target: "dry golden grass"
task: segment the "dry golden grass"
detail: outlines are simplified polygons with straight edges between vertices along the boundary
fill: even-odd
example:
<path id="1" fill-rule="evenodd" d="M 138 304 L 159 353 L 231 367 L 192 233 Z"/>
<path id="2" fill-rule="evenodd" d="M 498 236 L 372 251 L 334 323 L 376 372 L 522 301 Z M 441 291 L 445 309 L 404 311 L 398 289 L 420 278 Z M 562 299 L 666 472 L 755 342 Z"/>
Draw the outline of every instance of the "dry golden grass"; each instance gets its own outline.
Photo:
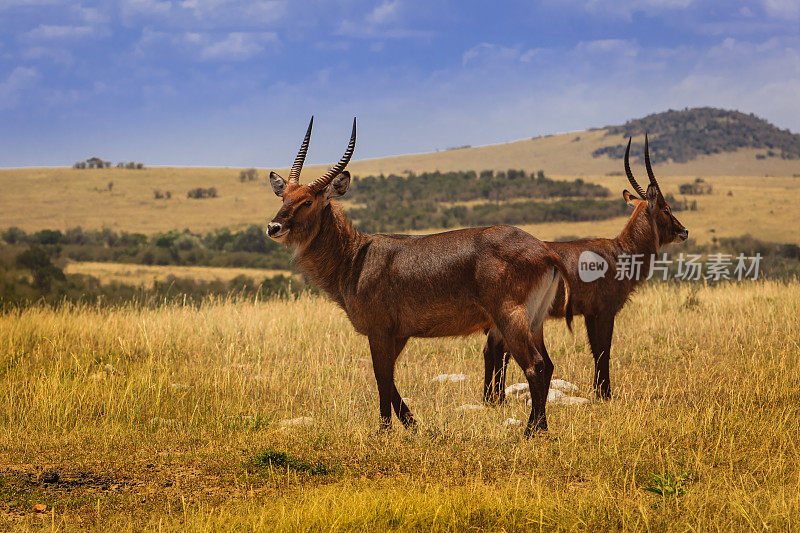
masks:
<path id="1" fill-rule="evenodd" d="M 624 144 L 628 139 L 621 136 L 605 137 L 606 129 L 566 133 L 479 147 L 391 157 L 353 162 L 349 168 L 357 174 L 399 173 L 408 170 L 415 172 L 438 170 L 478 170 L 487 169 L 504 170 L 511 168 L 533 171 L 542 169 L 548 174 L 563 174 L 575 176 L 602 175 L 623 170 L 621 161 L 606 157 L 594 158 L 591 153 L 600 147 L 616 144 Z M 756 161 L 755 155 L 766 150 L 747 149 L 735 152 L 701 157 L 687 163 L 665 163 L 656 161 L 659 176 L 686 176 L 690 175 L 707 176 L 789 176 L 800 172 L 800 162 L 771 158 Z M 643 136 L 636 136 L 634 142 L 643 143 Z"/>
<path id="2" fill-rule="evenodd" d="M 165 266 L 118 263 L 92 262 L 69 262 L 64 269 L 65 273 L 90 275 L 98 279 L 103 283 L 115 282 L 142 287 L 151 287 L 155 281 L 164 282 L 171 276 L 205 282 L 214 281 L 222 281 L 227 282 L 239 276 L 245 276 L 257 281 L 261 281 L 266 278 L 280 275 L 291 276 L 291 271 L 247 268 L 214 267 L 194 266 L 177 266 L 173 265 Z"/>
<path id="3" fill-rule="evenodd" d="M 164 167 L 141 170 L 112 169 L 94 170 L 77 170 L 66 168 L 0 169 L 0 228 L 18 226 L 26 230 L 61 229 L 77 226 L 149 233 L 186 228 L 200 232 L 222 227 L 240 228 L 252 224 L 262 224 L 278 210 L 279 201 L 266 184 L 266 171 L 260 170 L 260 182 L 240 183 L 238 179 L 239 168 L 173 168 Z M 711 238 L 711 228 L 719 234 L 738 235 L 748 232 L 763 238 L 788 242 L 800 242 L 800 234 L 794 230 L 800 210 L 792 200 L 800 186 L 800 163 L 772 158 L 762 161 L 754 160 L 755 151 L 745 150 L 739 152 L 702 157 L 687 164 L 656 164 L 656 171 L 669 190 L 676 192 L 679 184 L 703 176 L 716 188 L 713 197 L 698 200 L 703 209 L 696 214 L 686 215 L 688 225 L 702 241 Z M 580 178 L 603 184 L 617 194 L 628 185 L 624 176 L 607 176 L 612 172 L 622 172 L 621 161 L 590 156 L 593 150 L 608 142 L 602 130 L 557 135 L 483 147 L 352 162 L 348 168 L 357 175 L 411 171 L 505 169 L 520 168 L 530 171 L 541 169 L 553 177 L 568 179 Z M 539 237 L 551 238 L 563 235 L 614 235 L 621 227 L 620 220 L 580 224 L 542 224 L 528 227 Z M 195 187 L 217 187 L 219 198 L 193 201 L 186 198 L 186 192 Z M 323 167 L 309 166 L 303 172 L 303 180 L 318 176 Z M 171 200 L 155 200 L 154 189 L 173 192 Z M 635 165 L 634 171 L 645 181 L 644 169 Z M 108 182 L 115 182 L 111 193 L 107 191 Z M 295 154 L 286 154 L 288 163 Z M 730 189 L 734 197 L 724 196 Z"/>
<path id="4" fill-rule="evenodd" d="M 30 309 L 0 316 L 0 517 L 11 528 L 154 530 L 502 530 L 789 530 L 800 520 L 800 284 L 766 282 L 710 287 L 651 285 L 638 292 L 618 318 L 612 362 L 616 398 L 579 407 L 549 406 L 550 438 L 521 439 L 521 428 L 504 428 L 503 419 L 527 417 L 527 407 L 513 401 L 501 408 L 457 413 L 457 405 L 479 402 L 482 379 L 481 337 L 411 341 L 397 364 L 398 387 L 424 426 L 417 436 L 400 429 L 388 436 L 377 436 L 377 397 L 366 340 L 354 333 L 343 313 L 324 299 L 307 295 L 293 301 L 240 302 L 221 301 L 200 307 Z M 577 384 L 588 397 L 592 365 L 581 324 L 572 337 L 561 322 L 550 322 L 546 334 L 559 377 Z M 298 461 L 327 467 L 325 474 L 280 467 L 257 468 L 248 462 L 264 449 L 285 452 Z M 684 495 L 664 498 L 643 490 L 657 474 L 686 472 Z M 313 416 L 314 426 L 282 430 L 280 419 Z M 434 375 L 463 371 L 469 378 L 461 383 L 431 383 Z M 42 475 L 54 469 L 61 481 L 47 485 Z M 521 381 L 521 372 L 514 367 L 509 382 Z M 48 506 L 42 514 L 31 511 L 35 503 Z"/>

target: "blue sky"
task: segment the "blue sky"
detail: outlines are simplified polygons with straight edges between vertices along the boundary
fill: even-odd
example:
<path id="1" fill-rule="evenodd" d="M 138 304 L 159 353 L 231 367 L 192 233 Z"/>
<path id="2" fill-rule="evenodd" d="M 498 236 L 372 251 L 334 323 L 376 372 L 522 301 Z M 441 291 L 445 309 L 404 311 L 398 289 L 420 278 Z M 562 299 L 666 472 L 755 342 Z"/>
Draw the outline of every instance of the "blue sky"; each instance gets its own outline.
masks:
<path id="1" fill-rule="evenodd" d="M 800 0 L 705 1 L 701 0 L 657 0 L 429 1 L 421 0 L 357 1 L 121 0 L 70 2 L 55 0 L 0 0 L 0 166 L 65 165 L 95 154 L 113 161 L 136 160 L 151 164 L 273 167 L 290 165 L 311 113 L 317 115 L 309 163 L 327 163 L 339 158 L 347 142 L 352 116 L 359 116 L 357 159 L 432 150 L 468 144 L 477 145 L 617 123 L 662 110 L 707 105 L 750 111 L 796 133 L 800 125 Z"/>

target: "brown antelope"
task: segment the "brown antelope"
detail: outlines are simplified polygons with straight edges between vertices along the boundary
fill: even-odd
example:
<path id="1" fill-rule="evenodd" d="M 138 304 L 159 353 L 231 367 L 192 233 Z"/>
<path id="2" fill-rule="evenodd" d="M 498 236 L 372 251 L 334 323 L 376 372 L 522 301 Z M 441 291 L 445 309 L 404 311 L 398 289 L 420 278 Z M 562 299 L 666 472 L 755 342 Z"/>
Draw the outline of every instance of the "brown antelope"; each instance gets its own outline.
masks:
<path id="1" fill-rule="evenodd" d="M 675 242 L 684 242 L 688 237 L 688 231 L 675 217 L 661 192 L 650 163 L 647 135 L 645 141 L 645 163 L 649 179 L 646 194 L 635 180 L 629 165 L 630 139 L 625 153 L 624 164 L 627 177 L 639 197 L 624 189 L 622 198 L 633 208 L 633 212 L 619 236 L 613 239 L 598 238 L 577 240 L 569 242 L 547 242 L 547 246 L 560 256 L 568 269 L 567 279 L 571 288 L 572 310 L 575 315 L 583 315 L 591 350 L 595 361 L 594 386 L 597 396 L 609 400 L 611 388 L 609 372 L 610 353 L 615 316 L 624 306 L 630 295 L 649 274 L 651 266 L 650 259 L 662 246 Z M 505 368 L 508 360 L 507 345 L 496 331 L 490 331 L 484 351 L 485 367 L 484 402 L 495 403 L 504 401 Z M 579 278 L 579 259 L 586 250 L 604 259 L 608 267 L 603 276 L 593 281 L 585 282 Z M 642 274 L 633 279 L 616 279 L 617 258 L 621 255 L 643 254 Z M 564 295 L 561 285 L 550 313 L 551 317 L 563 316 Z M 536 348 L 549 361 L 541 327 L 535 333 Z"/>
<path id="2" fill-rule="evenodd" d="M 354 228 L 341 208 L 330 200 L 347 193 L 351 178 L 345 169 L 354 151 L 356 136 L 355 118 L 349 144 L 341 160 L 320 177 L 307 185 L 299 184 L 300 173 L 308 147 L 313 121 L 313 117 L 287 180 L 274 172 L 270 172 L 270 181 L 276 195 L 282 197 L 282 206 L 267 227 L 268 237 L 296 248 L 295 260 L 300 269 L 345 311 L 355 330 L 368 338 L 379 396 L 381 429 L 390 429 L 392 408 L 405 427 L 415 428 L 415 420 L 394 384 L 395 362 L 410 337 L 461 336 L 495 327 L 524 372 L 534 399 L 525 434 L 547 429 L 545 410 L 546 396 L 553 367 L 551 361 L 536 349 L 532 332 L 540 330 L 565 269 L 561 259 L 537 239 L 517 228 L 502 226 L 465 229 L 423 236 L 364 234 Z M 562 315 L 571 320 L 570 310 L 562 310 Z"/>

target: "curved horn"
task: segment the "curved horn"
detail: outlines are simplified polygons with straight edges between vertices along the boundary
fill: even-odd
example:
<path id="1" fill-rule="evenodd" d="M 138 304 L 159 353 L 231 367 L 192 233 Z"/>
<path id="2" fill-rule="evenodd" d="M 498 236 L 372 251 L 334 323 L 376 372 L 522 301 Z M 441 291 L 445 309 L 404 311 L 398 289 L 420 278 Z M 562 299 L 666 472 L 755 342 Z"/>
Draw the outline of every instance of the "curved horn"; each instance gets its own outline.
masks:
<path id="1" fill-rule="evenodd" d="M 308 149 L 311 135 L 314 117 L 312 116 L 306 132 L 305 136 L 298 153 L 289 173 L 288 180 L 290 182 L 299 183 L 300 172 L 301 172 Z"/>
<path id="2" fill-rule="evenodd" d="M 309 187 L 316 192 L 321 190 L 325 187 L 338 175 L 343 171 L 349 162 L 354 151 L 356 138 L 356 118 L 354 117 L 351 137 L 347 149 L 339 162 L 327 171 L 319 178 L 310 184 Z"/>
<path id="3" fill-rule="evenodd" d="M 629 162 L 629 156 L 631 145 L 632 138 L 630 136 L 628 142 L 624 158 L 624 163 L 625 171 L 629 181 L 642 200 L 644 200 L 646 197 L 645 193 L 636 181 L 632 173 Z"/>
<path id="4" fill-rule="evenodd" d="M 658 191 L 659 195 L 663 197 L 661 190 L 653 172 L 650 161 L 648 141 L 648 136 L 646 132 L 645 139 L 645 164 L 650 183 L 654 185 Z"/>

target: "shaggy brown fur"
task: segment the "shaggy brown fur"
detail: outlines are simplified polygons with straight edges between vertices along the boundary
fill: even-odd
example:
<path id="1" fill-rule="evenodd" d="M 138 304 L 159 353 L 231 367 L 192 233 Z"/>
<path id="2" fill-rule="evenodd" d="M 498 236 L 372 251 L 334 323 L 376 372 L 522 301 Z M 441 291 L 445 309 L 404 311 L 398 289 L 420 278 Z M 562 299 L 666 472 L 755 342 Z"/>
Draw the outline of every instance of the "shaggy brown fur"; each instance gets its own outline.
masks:
<path id="1" fill-rule="evenodd" d="M 536 349 L 532 332 L 539 330 L 566 269 L 560 258 L 537 239 L 516 228 L 505 226 L 474 228 L 422 236 L 364 234 L 354 229 L 342 210 L 329 199 L 345 194 L 350 182 L 350 173 L 342 172 L 318 190 L 283 179 L 272 172 L 271 181 L 276 193 L 283 198 L 283 205 L 268 226 L 268 234 L 274 239 L 296 248 L 296 265 L 344 310 L 356 330 L 368 337 L 379 395 L 381 428 L 390 428 L 392 407 L 404 426 L 415 427 L 415 420 L 394 384 L 394 363 L 410 337 L 433 337 L 465 335 L 495 327 L 523 370 L 537 401 L 533 402 L 526 433 L 547 429 L 545 402 L 553 367 L 551 360 Z M 572 313 L 565 311 L 569 321 Z"/>

